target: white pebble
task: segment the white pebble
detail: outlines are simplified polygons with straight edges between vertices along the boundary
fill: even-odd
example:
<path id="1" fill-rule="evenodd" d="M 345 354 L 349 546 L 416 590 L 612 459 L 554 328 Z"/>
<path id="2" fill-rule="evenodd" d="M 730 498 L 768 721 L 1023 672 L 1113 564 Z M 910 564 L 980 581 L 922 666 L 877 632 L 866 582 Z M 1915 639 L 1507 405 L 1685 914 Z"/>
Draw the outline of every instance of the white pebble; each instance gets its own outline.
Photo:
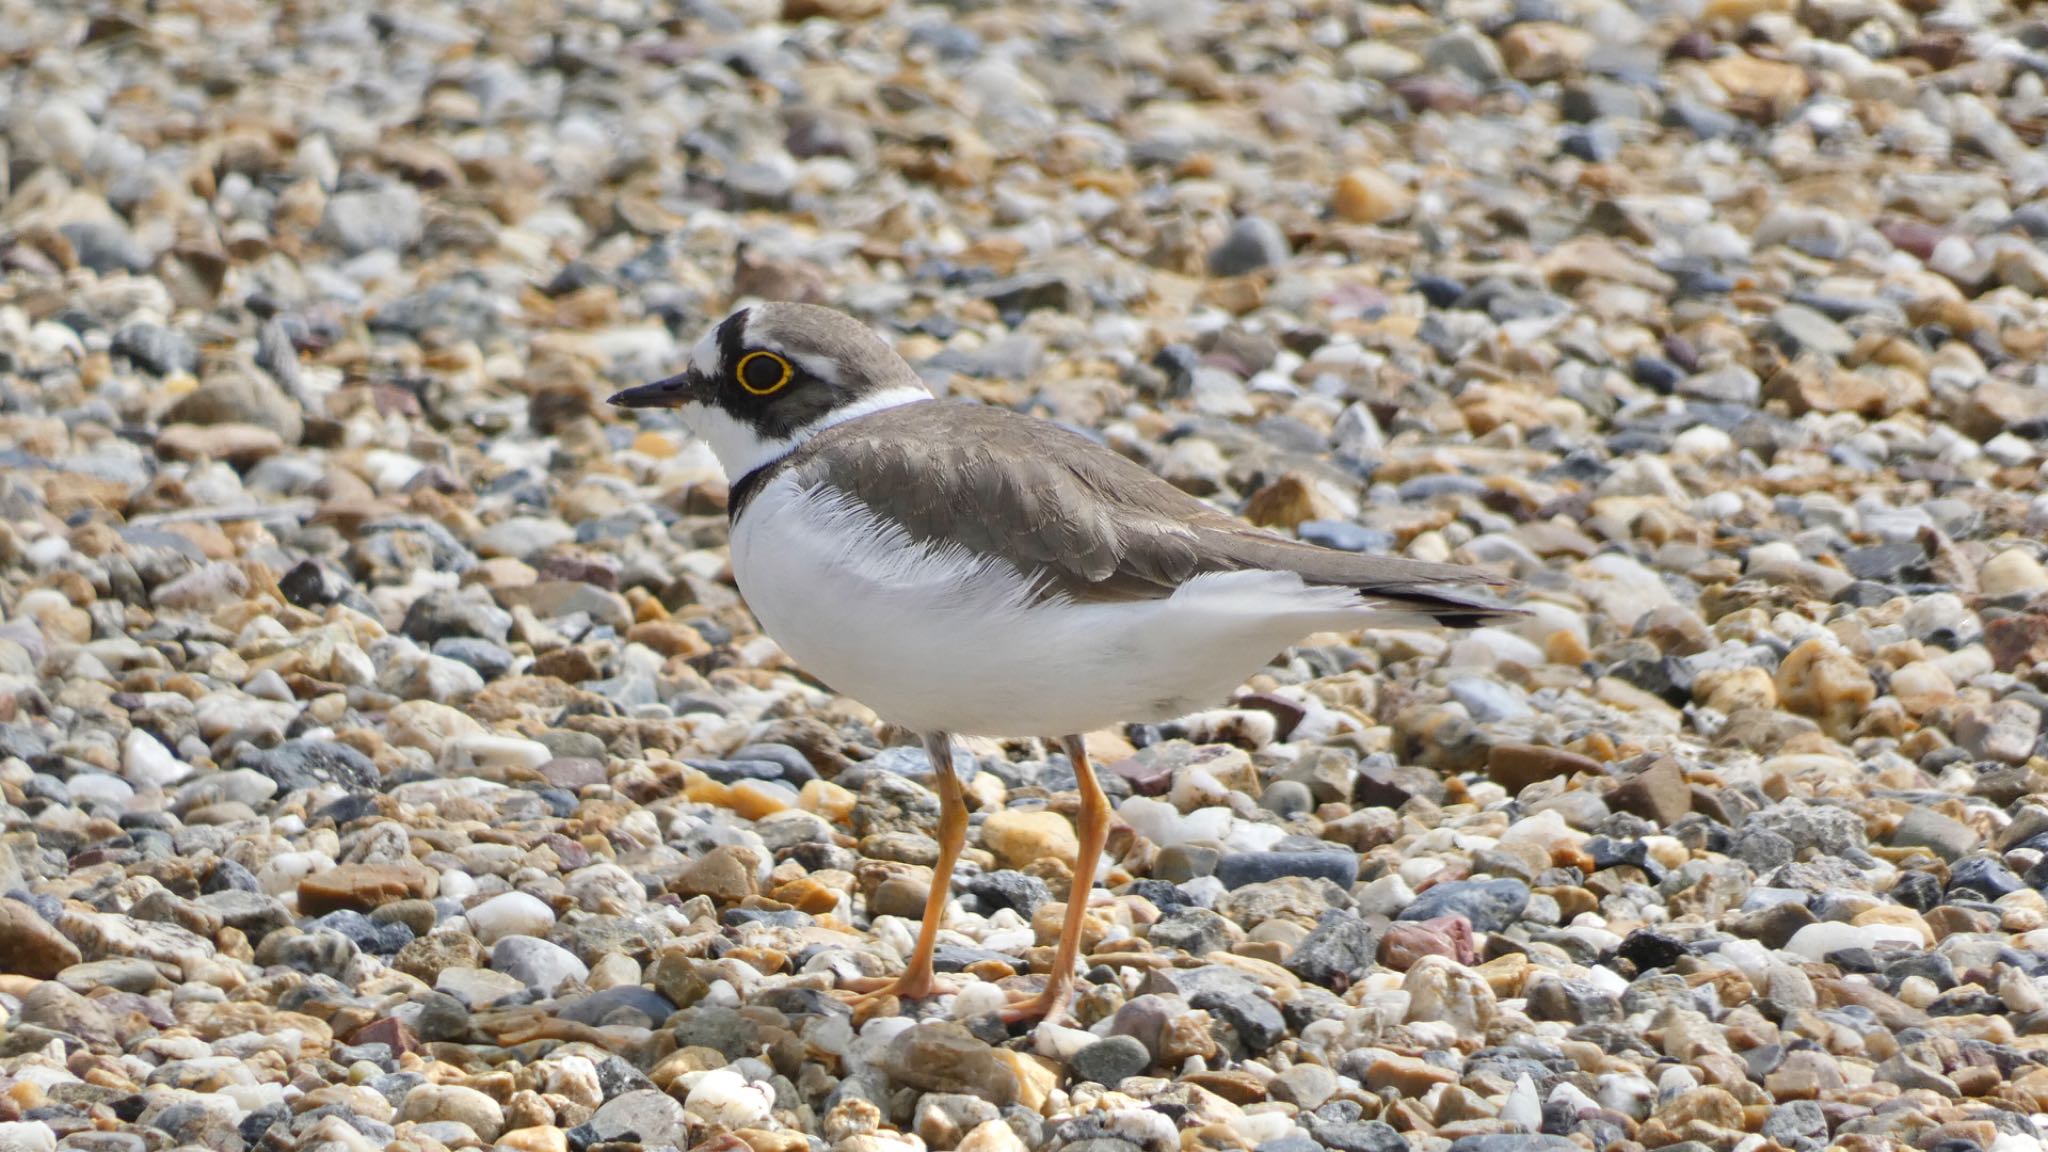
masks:
<path id="1" fill-rule="evenodd" d="M 693 1075 L 684 1106 L 686 1111 L 709 1124 L 729 1130 L 759 1126 L 769 1119 L 773 1100 L 759 1087 L 750 1083 L 737 1073 L 724 1069 L 712 1069 Z"/>
<path id="2" fill-rule="evenodd" d="M 488 947 L 503 936 L 522 935 L 544 937 L 557 918 L 549 906 L 538 898 L 524 892 L 507 892 L 491 898 L 466 911 L 465 915 L 476 938 Z"/>
<path id="3" fill-rule="evenodd" d="M 1513 1128 L 1526 1132 L 1535 1132 L 1541 1129 L 1542 1117 L 1541 1103 L 1532 1079 L 1524 1073 L 1507 1095 L 1499 1114 L 1500 1120 Z"/>
<path id="4" fill-rule="evenodd" d="M 444 745 L 442 756 L 444 767 L 457 772 L 481 772 L 489 774 L 501 774 L 507 770 L 537 768 L 554 757 L 545 744 L 520 738 L 485 734 L 457 736 Z"/>
<path id="5" fill-rule="evenodd" d="M 157 739 L 138 729 L 132 729 L 123 740 L 122 755 L 122 771 L 130 782 L 145 787 L 163 787 L 184 779 L 193 773 L 192 767 L 180 761 Z"/>
<path id="6" fill-rule="evenodd" d="M 1822 922 L 1808 925 L 1798 930 L 1786 944 L 1783 950 L 1817 963 L 1830 953 L 1853 948 L 1877 949 L 1888 943 L 1896 943 L 1917 949 L 1925 946 L 1921 933 L 1909 928 L 1888 924 L 1854 925 L 1832 922 Z"/>

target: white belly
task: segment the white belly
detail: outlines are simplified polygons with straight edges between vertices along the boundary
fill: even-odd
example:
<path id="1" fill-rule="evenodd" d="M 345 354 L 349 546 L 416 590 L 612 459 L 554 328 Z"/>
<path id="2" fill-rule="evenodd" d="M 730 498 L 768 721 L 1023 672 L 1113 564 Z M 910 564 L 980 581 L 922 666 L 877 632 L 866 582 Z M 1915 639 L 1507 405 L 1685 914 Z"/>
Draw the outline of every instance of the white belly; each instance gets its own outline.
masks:
<path id="1" fill-rule="evenodd" d="M 1374 615 L 1349 589 L 1308 588 L 1292 573 L 1247 572 L 1200 577 L 1166 600 L 1111 604 L 1034 603 L 1027 581 L 1013 565 L 960 550 L 923 546 L 828 488 L 802 493 L 791 480 L 778 478 L 766 484 L 744 511 L 731 541 L 732 562 L 740 590 L 763 627 L 807 672 L 906 729 L 998 737 L 1054 737 L 1129 722 L 1164 720 L 1217 703 L 1288 644 L 1315 630 L 1363 627 Z"/>

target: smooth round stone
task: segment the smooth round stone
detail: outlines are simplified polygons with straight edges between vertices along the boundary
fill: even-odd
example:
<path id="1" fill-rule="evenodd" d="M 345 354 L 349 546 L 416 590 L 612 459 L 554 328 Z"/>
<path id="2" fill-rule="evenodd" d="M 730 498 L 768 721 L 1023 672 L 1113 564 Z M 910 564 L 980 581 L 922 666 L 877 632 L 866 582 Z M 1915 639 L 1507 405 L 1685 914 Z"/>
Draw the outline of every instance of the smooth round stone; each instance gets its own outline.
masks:
<path id="1" fill-rule="evenodd" d="M 66 787 L 73 805 L 103 804 L 118 807 L 126 805 L 134 796 L 135 791 L 132 785 L 118 777 L 106 773 L 90 772 L 73 775 L 66 782 Z"/>
<path id="2" fill-rule="evenodd" d="M 525 935 L 507 935 L 498 939 L 491 949 L 492 969 L 520 980 L 528 987 L 552 996 L 565 982 L 585 980 L 589 974 L 588 966 L 571 952 L 549 941 Z"/>
<path id="3" fill-rule="evenodd" d="M 1133 1036 L 1115 1035 L 1081 1048 L 1069 1065 L 1069 1071 L 1078 1079 L 1114 1087 L 1130 1077 L 1140 1075 L 1150 1067 L 1153 1059 L 1144 1044 Z"/>
<path id="4" fill-rule="evenodd" d="M 1285 819 L 1293 819 L 1311 812 L 1315 805 L 1313 793 L 1307 785 L 1296 781 L 1280 780 L 1267 787 L 1260 799 L 1260 807 Z"/>
<path id="5" fill-rule="evenodd" d="M 490 898 L 467 910 L 464 914 L 470 925 L 472 934 L 481 942 L 488 946 L 507 936 L 544 936 L 557 920 L 552 909 L 538 898 L 524 892 L 507 892 Z"/>
<path id="6" fill-rule="evenodd" d="M 1152 874 L 1154 878 L 1178 885 L 1200 876 L 1212 875 L 1221 857 L 1219 850 L 1208 845 L 1178 844 L 1161 849 L 1153 865 Z"/>
<path id="7" fill-rule="evenodd" d="M 1887 946 L 1918 948 L 1925 946 L 1920 931 L 1895 925 L 1875 924 L 1857 926 L 1838 922 L 1818 922 L 1801 928 L 1785 943 L 1784 950 L 1815 962 L 1822 962 L 1832 953 L 1856 949 L 1877 950 Z"/>
<path id="8" fill-rule="evenodd" d="M 1211 275 L 1222 277 L 1236 276 L 1286 262 L 1291 256 L 1291 248 L 1285 235 L 1277 225 L 1261 217 L 1249 216 L 1236 219 L 1225 237 L 1210 254 L 1208 264 Z"/>
<path id="9" fill-rule="evenodd" d="M 575 1000 L 558 1009 L 555 1014 L 560 1018 L 594 1026 L 619 1013 L 631 1013 L 644 1017 L 658 1027 L 675 1011 L 675 1005 L 659 993 L 637 984 L 606 988 Z"/>
<path id="10" fill-rule="evenodd" d="M 1237 853 L 1221 856 L 1214 874 L 1227 890 L 1287 877 L 1324 878 L 1347 887 L 1357 879 L 1358 857 L 1353 853 L 1340 851 L 1324 852 L 1269 851 L 1256 853 Z"/>

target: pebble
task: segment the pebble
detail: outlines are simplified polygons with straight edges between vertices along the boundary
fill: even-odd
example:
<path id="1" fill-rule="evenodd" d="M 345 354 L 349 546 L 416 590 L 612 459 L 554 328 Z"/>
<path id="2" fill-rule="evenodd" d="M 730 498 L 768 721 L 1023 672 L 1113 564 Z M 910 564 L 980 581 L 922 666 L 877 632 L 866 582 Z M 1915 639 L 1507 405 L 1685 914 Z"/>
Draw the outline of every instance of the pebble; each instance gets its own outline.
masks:
<path id="1" fill-rule="evenodd" d="M 545 902 L 525 892 L 508 892 L 490 898 L 466 910 L 464 915 L 474 936 L 486 946 L 492 946 L 504 938 L 514 936 L 543 936 L 555 924 L 555 913 Z"/>
<path id="2" fill-rule="evenodd" d="M 1222 277 L 1242 275 L 1286 262 L 1291 257 L 1291 248 L 1286 238 L 1277 225 L 1261 217 L 1243 217 L 1233 223 L 1228 233 L 1208 256 L 1208 269 L 1211 275 Z"/>
<path id="3" fill-rule="evenodd" d="M 585 980 L 590 974 L 589 968 L 571 952 L 551 942 L 524 935 L 500 935 L 490 948 L 491 968 L 521 981 L 528 987 L 552 996 L 567 982 Z"/>
<path id="4" fill-rule="evenodd" d="M 749 1083 L 738 1073 L 725 1069 L 712 1069 L 699 1074 L 689 1087 L 684 1106 L 685 1111 L 708 1124 L 730 1130 L 757 1127 L 768 1121 L 773 1103 L 772 1095 Z"/>
<path id="5" fill-rule="evenodd" d="M 1115 1035 L 1096 1041 L 1079 1050 L 1069 1063 L 1069 1070 L 1076 1078 L 1114 1087 L 1131 1077 L 1142 1074 L 1152 1064 L 1152 1055 L 1138 1039 L 1127 1035 Z"/>

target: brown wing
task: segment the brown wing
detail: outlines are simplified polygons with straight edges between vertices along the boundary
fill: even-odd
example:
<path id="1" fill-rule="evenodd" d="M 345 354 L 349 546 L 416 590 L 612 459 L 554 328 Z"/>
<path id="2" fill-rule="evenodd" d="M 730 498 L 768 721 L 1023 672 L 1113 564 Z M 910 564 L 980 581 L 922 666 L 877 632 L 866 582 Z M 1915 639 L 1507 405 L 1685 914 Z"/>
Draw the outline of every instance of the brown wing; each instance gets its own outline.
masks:
<path id="1" fill-rule="evenodd" d="M 904 406 L 838 425 L 809 440 L 787 463 L 800 484 L 829 484 L 859 498 L 921 541 L 945 539 L 1044 573 L 1043 594 L 1088 602 L 1141 600 L 1169 597 L 1181 584 L 1204 573 L 1251 570 L 1292 571 L 1311 584 L 1355 587 L 1368 598 L 1427 613 L 1446 624 L 1467 625 L 1512 613 L 1477 593 L 1481 585 L 1506 583 L 1475 569 L 1326 549 L 1261 531 L 1184 493 L 1140 465 L 1059 426 L 996 407 L 937 401 Z"/>

